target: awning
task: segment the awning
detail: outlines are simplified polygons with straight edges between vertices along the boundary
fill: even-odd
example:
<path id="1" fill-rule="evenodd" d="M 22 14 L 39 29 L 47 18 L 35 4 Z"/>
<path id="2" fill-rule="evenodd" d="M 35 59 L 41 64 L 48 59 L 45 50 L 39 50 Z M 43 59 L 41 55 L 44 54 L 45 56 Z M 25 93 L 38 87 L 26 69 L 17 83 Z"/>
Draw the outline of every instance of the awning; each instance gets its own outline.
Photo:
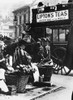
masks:
<path id="1" fill-rule="evenodd" d="M 46 22 L 35 23 L 37 22 L 33 23 L 28 23 L 26 24 L 31 26 L 29 27 L 36 27 L 49 26 L 62 25 L 70 25 L 71 21 L 72 20 L 62 20 L 58 21 L 54 21 Z"/>

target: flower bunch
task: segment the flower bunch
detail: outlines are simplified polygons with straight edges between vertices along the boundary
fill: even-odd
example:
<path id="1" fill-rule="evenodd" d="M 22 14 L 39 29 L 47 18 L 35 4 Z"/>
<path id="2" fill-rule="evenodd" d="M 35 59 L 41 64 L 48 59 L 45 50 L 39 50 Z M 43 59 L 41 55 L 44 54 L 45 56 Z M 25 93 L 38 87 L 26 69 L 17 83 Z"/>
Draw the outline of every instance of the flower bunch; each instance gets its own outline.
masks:
<path id="1" fill-rule="evenodd" d="M 35 71 L 34 67 L 33 69 L 31 65 L 24 65 L 20 64 L 20 65 L 16 67 L 20 70 L 19 71 L 25 74 L 31 74 L 35 72 Z"/>

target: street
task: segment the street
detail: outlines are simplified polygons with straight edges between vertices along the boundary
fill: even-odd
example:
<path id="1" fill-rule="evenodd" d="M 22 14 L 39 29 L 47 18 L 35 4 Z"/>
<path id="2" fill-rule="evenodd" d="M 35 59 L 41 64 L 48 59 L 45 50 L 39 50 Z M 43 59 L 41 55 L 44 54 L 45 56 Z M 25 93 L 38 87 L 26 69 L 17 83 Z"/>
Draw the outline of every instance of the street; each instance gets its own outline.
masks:
<path id="1" fill-rule="evenodd" d="M 17 94 L 8 96 L 4 95 L 0 95 L 0 100 L 14 100 L 12 99 L 16 100 L 14 99 L 18 100 L 22 99 L 20 100 L 45 100 L 43 99 L 48 100 L 71 100 L 71 96 L 73 89 L 73 71 L 70 71 L 72 72 L 68 75 L 63 76 L 65 75 L 61 75 L 53 74 L 51 78 L 51 84 L 55 86 L 51 87 L 51 90 L 48 88 L 50 90 L 44 91 L 45 87 L 37 88 L 33 89 L 32 88 L 30 92 L 29 89 L 27 92 L 22 94 L 21 92 L 21 94 Z"/>
<path id="2" fill-rule="evenodd" d="M 0 56 L 0 100 L 72 100 L 73 84 L 73 70 L 70 69 L 73 68 L 73 0 L 12 0 L 10 3 L 10 0 L 4 0 L 6 1 L 1 0 L 0 5 Z"/>
<path id="3" fill-rule="evenodd" d="M 54 75 L 56 74 L 52 75 L 52 80 L 50 81 L 54 84 L 58 85 L 59 86 L 60 85 L 64 87 L 66 88 L 59 91 L 53 92 L 50 94 L 44 96 L 44 97 L 37 99 L 40 100 L 45 100 L 43 99 L 48 100 L 71 100 L 71 96 L 73 89 L 73 72 L 72 70 L 70 74 L 65 76 L 63 75 Z"/>

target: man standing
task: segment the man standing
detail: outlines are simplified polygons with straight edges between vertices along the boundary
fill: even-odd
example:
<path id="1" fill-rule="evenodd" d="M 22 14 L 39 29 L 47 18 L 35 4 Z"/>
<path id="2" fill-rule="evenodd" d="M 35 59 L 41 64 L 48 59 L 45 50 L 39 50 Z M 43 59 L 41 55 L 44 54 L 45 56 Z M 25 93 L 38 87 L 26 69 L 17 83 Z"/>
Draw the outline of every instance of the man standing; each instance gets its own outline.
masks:
<path id="1" fill-rule="evenodd" d="M 73 69 L 73 20 L 70 25 L 69 33 L 68 38 L 68 42 L 67 46 L 66 55 L 64 61 L 64 65 L 68 67 L 69 69 Z"/>

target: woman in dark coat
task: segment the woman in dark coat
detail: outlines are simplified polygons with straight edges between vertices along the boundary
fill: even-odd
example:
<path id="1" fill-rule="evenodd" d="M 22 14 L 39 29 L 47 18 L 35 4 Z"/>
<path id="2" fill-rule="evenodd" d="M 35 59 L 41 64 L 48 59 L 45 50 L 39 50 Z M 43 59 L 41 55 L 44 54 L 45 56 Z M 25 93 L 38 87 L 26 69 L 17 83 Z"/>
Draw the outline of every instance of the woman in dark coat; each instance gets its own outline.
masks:
<path id="1" fill-rule="evenodd" d="M 70 27 L 70 32 L 68 36 L 68 42 L 66 54 L 64 62 L 65 66 L 66 66 L 70 69 L 72 69 L 73 67 L 73 22 L 72 20 Z"/>

